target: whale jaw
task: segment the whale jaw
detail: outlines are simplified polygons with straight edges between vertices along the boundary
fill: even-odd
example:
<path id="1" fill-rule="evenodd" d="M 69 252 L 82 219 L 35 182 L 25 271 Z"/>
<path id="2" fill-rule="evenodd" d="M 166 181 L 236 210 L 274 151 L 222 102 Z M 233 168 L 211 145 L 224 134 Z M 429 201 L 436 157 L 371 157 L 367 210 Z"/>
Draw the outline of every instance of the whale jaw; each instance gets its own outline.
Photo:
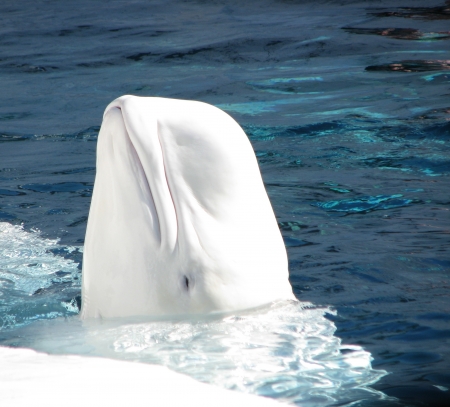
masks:
<path id="1" fill-rule="evenodd" d="M 124 96 L 111 103 L 105 112 L 97 146 L 97 171 L 88 222 L 83 260 L 82 318 L 106 318 L 145 315 L 177 315 L 232 311 L 259 306 L 279 299 L 294 298 L 288 279 L 286 251 L 267 195 L 264 188 L 255 156 L 246 135 L 235 121 L 221 110 L 200 102 L 155 98 Z"/>

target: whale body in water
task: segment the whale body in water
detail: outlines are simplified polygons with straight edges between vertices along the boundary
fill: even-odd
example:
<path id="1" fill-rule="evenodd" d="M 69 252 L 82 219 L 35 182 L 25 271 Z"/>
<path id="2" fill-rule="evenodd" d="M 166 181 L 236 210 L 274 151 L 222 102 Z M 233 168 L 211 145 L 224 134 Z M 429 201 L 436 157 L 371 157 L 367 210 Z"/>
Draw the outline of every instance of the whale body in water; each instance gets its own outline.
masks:
<path id="1" fill-rule="evenodd" d="M 241 127 L 226 113 L 215 107 L 202 102 L 148 97 L 123 96 L 112 102 L 105 111 L 97 145 L 97 169 L 84 246 L 82 286 L 82 318 L 203 314 L 234 311 L 260 306 L 281 299 L 294 299 L 288 279 L 288 267 L 286 251 L 270 202 L 264 187 L 255 155 L 248 139 Z"/>

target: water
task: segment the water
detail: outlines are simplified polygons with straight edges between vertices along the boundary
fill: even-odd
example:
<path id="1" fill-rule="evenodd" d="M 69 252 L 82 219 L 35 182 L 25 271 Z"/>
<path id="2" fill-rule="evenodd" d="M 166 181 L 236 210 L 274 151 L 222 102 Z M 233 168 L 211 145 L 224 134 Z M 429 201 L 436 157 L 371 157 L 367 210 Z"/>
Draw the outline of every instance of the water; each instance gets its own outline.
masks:
<path id="1" fill-rule="evenodd" d="M 30 346 L 46 352 L 92 354 L 164 364 L 208 382 L 308 405 L 346 404 L 359 400 L 361 405 L 447 405 L 450 397 L 449 171 L 449 10 L 444 1 L 260 1 L 255 3 L 232 1 L 86 1 L 72 2 L 22 0 L 0 4 L 0 84 L 2 91 L 0 106 L 0 287 L 1 345 Z M 126 93 L 202 100 L 225 109 L 243 126 L 252 143 L 289 252 L 291 284 L 303 305 L 279 304 L 272 308 L 205 321 L 133 321 L 86 327 L 76 317 L 79 301 L 82 248 L 95 171 L 96 140 L 103 110 L 112 99 Z M 311 374 L 311 357 L 319 369 Z"/>

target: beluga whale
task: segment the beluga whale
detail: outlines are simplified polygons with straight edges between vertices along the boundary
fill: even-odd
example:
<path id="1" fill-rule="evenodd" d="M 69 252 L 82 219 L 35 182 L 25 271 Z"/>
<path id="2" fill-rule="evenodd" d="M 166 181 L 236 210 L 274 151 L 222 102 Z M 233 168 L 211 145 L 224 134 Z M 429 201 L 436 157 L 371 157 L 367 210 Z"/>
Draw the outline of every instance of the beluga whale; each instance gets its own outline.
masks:
<path id="1" fill-rule="evenodd" d="M 209 104 L 195 101 L 125 95 L 115 100 L 106 108 L 98 138 L 97 153 L 97 169 L 87 227 L 83 257 L 81 318 L 115 318 L 135 316 L 179 316 L 230 312 L 258 307 L 278 300 L 295 299 L 288 278 L 287 254 L 272 207 L 265 189 L 253 149 L 244 131 L 227 113 Z"/>

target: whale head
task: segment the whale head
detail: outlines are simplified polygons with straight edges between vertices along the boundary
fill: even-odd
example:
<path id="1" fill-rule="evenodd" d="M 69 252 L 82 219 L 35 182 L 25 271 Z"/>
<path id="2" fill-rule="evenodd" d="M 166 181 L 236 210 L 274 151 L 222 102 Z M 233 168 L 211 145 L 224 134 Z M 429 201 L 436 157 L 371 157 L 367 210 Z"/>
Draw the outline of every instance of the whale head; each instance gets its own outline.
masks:
<path id="1" fill-rule="evenodd" d="M 98 140 L 97 153 L 97 169 L 84 246 L 81 318 L 200 314 L 235 311 L 263 305 L 279 299 L 294 299 L 289 281 L 286 250 L 248 138 L 238 124 L 220 109 L 201 102 L 158 98 L 124 96 L 115 100 L 106 108 Z"/>

